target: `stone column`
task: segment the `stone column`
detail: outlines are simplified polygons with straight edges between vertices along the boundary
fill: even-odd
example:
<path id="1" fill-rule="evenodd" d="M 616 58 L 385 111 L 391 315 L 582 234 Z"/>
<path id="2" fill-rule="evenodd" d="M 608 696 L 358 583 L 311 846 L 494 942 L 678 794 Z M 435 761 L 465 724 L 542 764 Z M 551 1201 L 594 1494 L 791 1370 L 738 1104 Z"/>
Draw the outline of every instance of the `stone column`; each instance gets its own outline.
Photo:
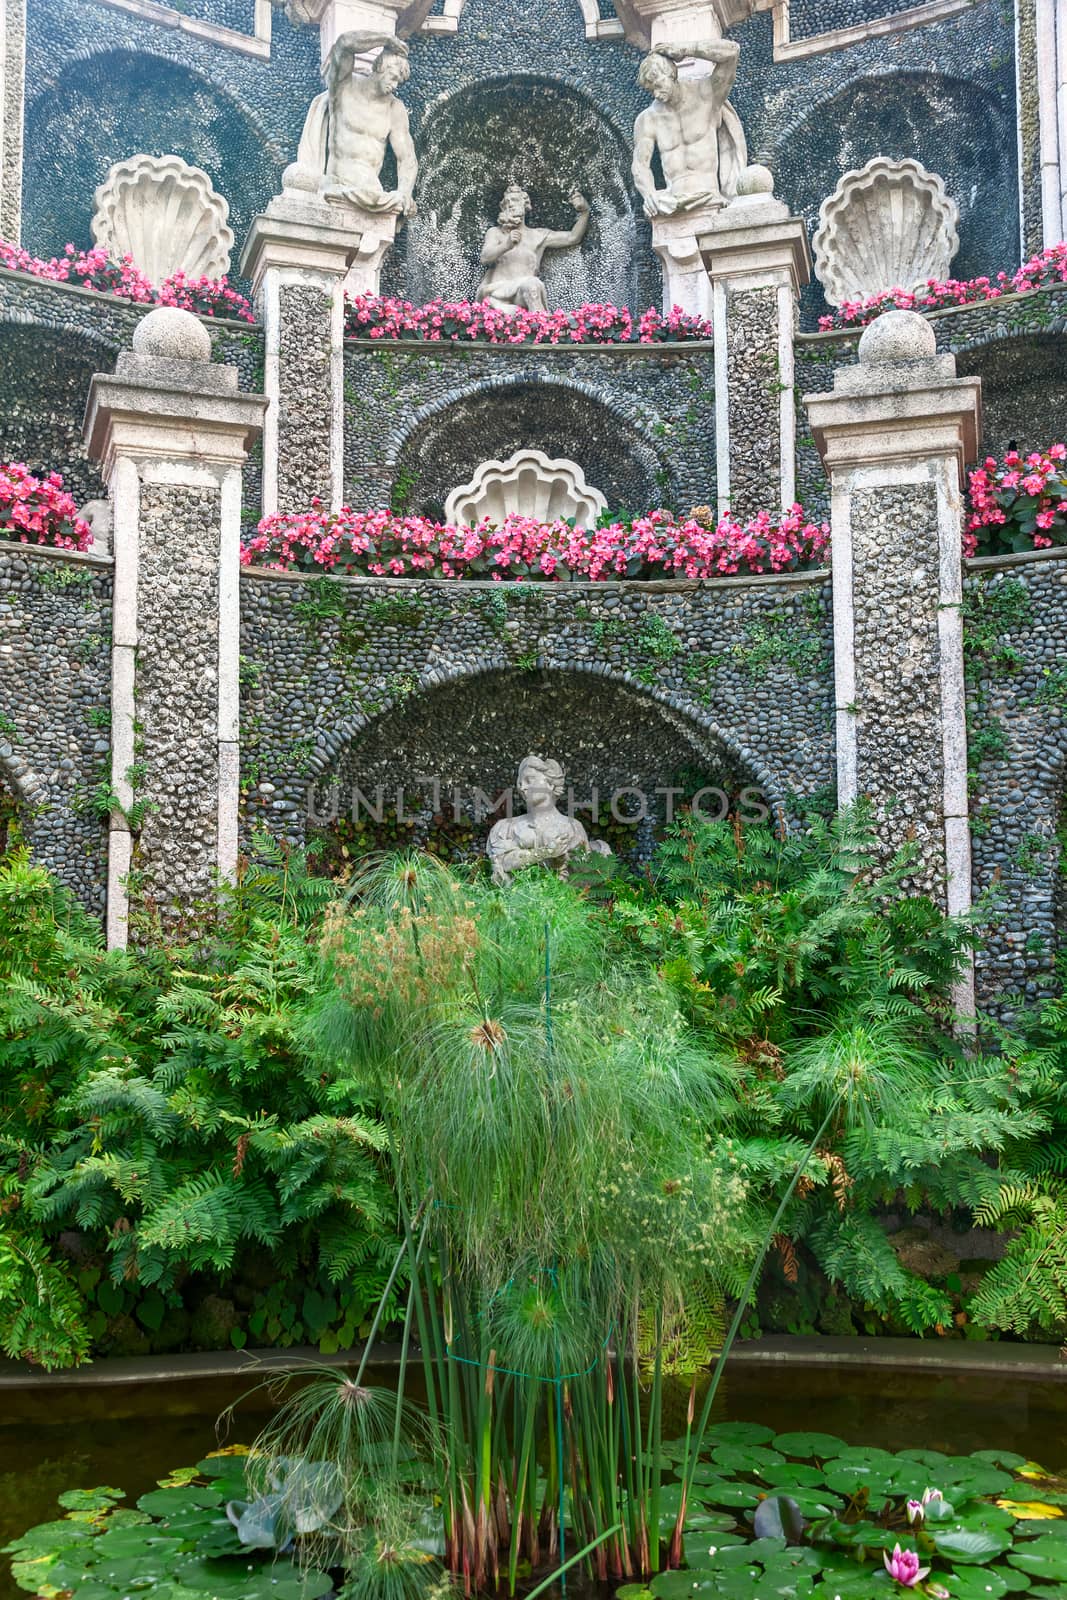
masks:
<path id="1" fill-rule="evenodd" d="M 263 440 L 263 512 L 307 510 L 314 497 L 335 511 L 343 502 L 344 399 L 343 356 L 345 280 L 351 266 L 359 260 L 365 238 L 379 265 L 395 229 L 396 218 L 362 219 L 355 209 L 284 195 L 271 202 L 266 213 L 255 218 L 240 264 L 240 275 L 250 278 L 265 337 L 265 393 L 268 401 Z"/>
<path id="2" fill-rule="evenodd" d="M 237 862 L 239 782 L 239 557 L 243 462 L 260 429 L 265 400 L 238 392 L 236 369 L 211 364 L 211 337 L 196 317 L 184 311 L 160 307 L 143 318 L 134 333 L 133 351 L 120 354 L 115 375 L 95 375 L 87 406 L 86 435 L 90 456 L 101 463 L 114 509 L 114 582 L 112 665 L 112 805 L 109 843 L 107 929 L 109 947 L 126 946 L 131 900 L 170 919 L 177 909 L 214 894 L 220 877 L 232 876 Z"/>
<path id="3" fill-rule="evenodd" d="M 20 242 L 23 163 L 25 88 L 26 0 L 0 0 L 0 238 L 15 243 Z"/>
<path id="4" fill-rule="evenodd" d="M 717 507 L 742 517 L 791 504 L 795 498 L 796 408 L 794 390 L 794 340 L 799 292 L 811 276 L 805 223 L 772 197 L 773 177 L 764 167 L 749 167 L 746 179 L 763 192 L 747 194 L 712 215 L 696 241 L 710 280 L 715 349 Z"/>
<path id="5" fill-rule="evenodd" d="M 805 397 L 813 433 L 831 481 L 838 799 L 843 806 L 864 795 L 872 801 L 886 856 L 913 840 L 920 854 L 912 886 L 933 896 L 950 914 L 966 911 L 972 903 L 962 613 L 962 496 L 965 466 L 978 451 L 981 402 L 980 379 L 956 377 L 954 357 L 937 355 L 933 328 L 917 313 L 894 311 L 880 316 L 860 338 L 858 366 L 837 370 L 833 392 Z"/>

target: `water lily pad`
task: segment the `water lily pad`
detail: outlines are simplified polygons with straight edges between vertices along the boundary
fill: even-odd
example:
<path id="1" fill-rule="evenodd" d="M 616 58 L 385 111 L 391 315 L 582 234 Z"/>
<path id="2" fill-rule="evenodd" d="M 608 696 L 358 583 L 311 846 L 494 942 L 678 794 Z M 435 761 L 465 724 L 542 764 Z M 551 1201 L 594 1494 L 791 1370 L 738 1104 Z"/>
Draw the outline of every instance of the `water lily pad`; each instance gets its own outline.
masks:
<path id="1" fill-rule="evenodd" d="M 58 1504 L 65 1509 L 73 1511 L 87 1511 L 92 1512 L 108 1510 L 112 1504 L 125 1498 L 125 1492 L 121 1489 L 104 1486 L 92 1489 L 76 1489 L 63 1492 L 58 1497 Z"/>
<path id="2" fill-rule="evenodd" d="M 783 1457 L 775 1451 L 756 1445 L 717 1445 L 712 1453 L 712 1460 L 715 1466 L 725 1473 L 745 1472 L 759 1474 L 767 1467 L 778 1467 L 785 1464 Z"/>
<path id="3" fill-rule="evenodd" d="M 688 1509 L 684 1526 L 684 1532 L 699 1534 L 706 1532 L 727 1531 L 736 1528 L 736 1517 L 729 1512 L 712 1510 L 698 1503 L 692 1509 Z"/>
<path id="4" fill-rule="evenodd" d="M 821 1486 L 825 1481 L 823 1471 L 819 1468 L 786 1461 L 785 1465 L 767 1467 L 760 1474 L 765 1481 L 775 1487 L 788 1488 L 813 1488 Z"/>
<path id="5" fill-rule="evenodd" d="M 974 1452 L 971 1459 L 1012 1471 L 1026 1465 L 1026 1457 L 1011 1451 L 995 1449 Z"/>
<path id="6" fill-rule="evenodd" d="M 951 1559 L 954 1563 L 975 1564 L 985 1564 L 1010 1549 L 1012 1541 L 1010 1531 L 990 1527 L 964 1527 L 958 1523 L 947 1529 L 937 1528 L 931 1530 L 931 1536 L 938 1553 Z"/>
<path id="7" fill-rule="evenodd" d="M 775 1438 L 773 1429 L 760 1424 L 744 1422 L 719 1423 L 709 1427 L 705 1435 L 705 1447 L 712 1447 L 723 1445 L 759 1445 L 768 1443 Z"/>
<path id="8" fill-rule="evenodd" d="M 649 1586 L 650 1592 L 658 1600 L 690 1600 L 694 1594 L 711 1594 L 715 1592 L 716 1584 L 715 1580 L 707 1571 L 687 1569 L 683 1571 L 671 1571 L 662 1573 L 653 1578 Z"/>
<path id="9" fill-rule="evenodd" d="M 862 1463 L 843 1463 L 835 1461 L 827 1465 L 824 1476 L 826 1485 L 831 1491 L 849 1498 L 855 1496 L 863 1490 L 867 1491 L 872 1502 L 879 1503 L 893 1493 L 893 1474 L 877 1463 L 870 1466 Z"/>
<path id="10" fill-rule="evenodd" d="M 754 1507 L 760 1499 L 760 1491 L 754 1486 L 742 1483 L 722 1481 L 711 1483 L 694 1484 L 693 1495 L 700 1503 L 721 1506 Z"/>
<path id="11" fill-rule="evenodd" d="M 805 1459 L 826 1459 L 836 1457 L 846 1448 L 844 1442 L 835 1436 L 815 1431 L 795 1431 L 777 1435 L 773 1440 L 774 1448 L 787 1456 L 793 1456 Z"/>
<path id="12" fill-rule="evenodd" d="M 1008 1499 L 997 1499 L 997 1506 L 1013 1515 L 1018 1521 L 1042 1521 L 1066 1518 L 1067 1514 L 1063 1507 L 1039 1501 L 1019 1501 Z"/>
<path id="13" fill-rule="evenodd" d="M 626 1583 L 615 1590 L 615 1600 L 646 1600 L 653 1593 L 646 1585 L 639 1583 Z"/>
<path id="14" fill-rule="evenodd" d="M 220 1506 L 223 1499 L 216 1490 L 207 1486 L 184 1485 L 178 1487 L 149 1491 L 137 1500 L 137 1508 L 154 1516 L 165 1518 L 191 1507 Z"/>
<path id="15" fill-rule="evenodd" d="M 1007 1557 L 1009 1563 L 1021 1571 L 1044 1581 L 1060 1582 L 1067 1579 L 1067 1541 L 1043 1535 L 1037 1539 L 1013 1550 Z"/>

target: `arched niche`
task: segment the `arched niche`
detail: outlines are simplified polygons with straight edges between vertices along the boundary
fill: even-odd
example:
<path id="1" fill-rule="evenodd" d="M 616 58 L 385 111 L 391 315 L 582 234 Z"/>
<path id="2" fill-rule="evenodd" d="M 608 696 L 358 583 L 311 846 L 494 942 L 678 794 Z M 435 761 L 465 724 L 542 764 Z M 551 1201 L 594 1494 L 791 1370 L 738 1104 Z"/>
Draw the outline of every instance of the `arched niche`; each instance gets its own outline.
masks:
<path id="1" fill-rule="evenodd" d="M 1013 443 L 1023 451 L 1042 449 L 1063 438 L 1067 401 L 1067 340 L 1061 335 L 1016 336 L 962 352 L 957 359 L 959 374 L 982 378 L 983 425 L 983 453 L 1001 456 Z"/>
<path id="2" fill-rule="evenodd" d="M 609 509 L 642 513 L 670 498 L 670 466 L 637 427 L 609 402 L 573 385 L 529 379 L 475 388 L 450 400 L 435 412 L 417 417 L 396 459 L 392 504 L 399 494 L 406 511 L 441 518 L 449 491 L 471 480 L 481 462 L 505 461 L 522 448 L 537 448 L 550 457 L 574 461 L 582 470 L 586 483 L 604 495 Z"/>
<path id="3" fill-rule="evenodd" d="M 94 194 L 113 162 L 140 152 L 156 155 L 176 154 L 207 171 L 217 192 L 230 203 L 229 221 L 238 241 L 243 241 L 253 218 L 280 187 L 280 175 L 289 156 L 275 146 L 249 111 L 201 75 L 170 60 L 133 51 L 109 50 L 71 63 L 27 108 L 24 181 L 23 241 L 33 253 L 48 256 L 59 253 L 68 241 L 88 247 Z"/>
<path id="4" fill-rule="evenodd" d="M 516 75 L 477 83 L 450 94 L 429 109 L 417 138 L 420 166 L 416 197 L 419 213 L 408 223 L 404 236 L 405 293 L 413 300 L 473 298 L 483 272 L 478 260 L 485 233 L 496 220 L 504 190 L 512 179 L 526 188 L 532 198 L 531 222 L 540 228 L 569 229 L 576 218 L 567 196 L 577 185 L 591 204 L 590 226 L 581 246 L 546 254 L 543 274 L 550 306 L 573 309 L 587 302 L 635 303 L 638 293 L 638 220 L 629 171 L 631 154 L 622 136 L 587 95 L 546 77 Z"/>
<path id="5" fill-rule="evenodd" d="M 893 159 L 914 158 L 943 178 L 947 190 L 960 208 L 960 249 L 950 269 L 955 277 L 966 278 L 1015 266 L 1019 259 L 1018 208 L 1003 201 L 1017 190 L 1016 130 L 1012 110 L 979 84 L 935 73 L 895 71 L 851 81 L 834 95 L 808 106 L 802 118 L 782 131 L 770 149 L 769 164 L 776 175 L 776 191 L 814 228 L 822 201 L 833 192 L 842 175 L 881 154 Z M 817 282 L 804 295 L 811 311 L 824 306 Z"/>
<path id="6" fill-rule="evenodd" d="M 776 808 L 783 801 L 774 784 L 711 720 L 703 722 L 633 682 L 589 671 L 494 669 L 464 674 L 452 681 L 410 695 L 346 741 L 332 766 L 316 776 L 310 836 L 319 840 L 327 865 L 338 865 L 339 848 L 372 838 L 375 843 L 427 843 L 446 855 L 479 856 L 494 815 L 505 814 L 499 799 L 515 782 L 519 761 L 533 751 L 561 762 L 575 812 L 593 836 L 607 839 L 618 854 L 646 856 L 667 814 L 666 788 L 678 790 L 671 803 L 677 809 L 703 789 L 718 788 L 722 795 L 704 794 L 701 804 L 708 816 L 742 809 L 746 821 L 755 820 L 757 807 Z"/>
<path id="7" fill-rule="evenodd" d="M 0 321 L 0 460 L 25 462 L 34 473 L 61 472 L 65 487 L 79 504 L 105 494 L 98 466 L 88 460 L 82 430 L 90 384 L 95 372 L 113 370 L 116 352 L 104 342 L 93 340 L 67 329 L 62 331 L 40 325 Z"/>

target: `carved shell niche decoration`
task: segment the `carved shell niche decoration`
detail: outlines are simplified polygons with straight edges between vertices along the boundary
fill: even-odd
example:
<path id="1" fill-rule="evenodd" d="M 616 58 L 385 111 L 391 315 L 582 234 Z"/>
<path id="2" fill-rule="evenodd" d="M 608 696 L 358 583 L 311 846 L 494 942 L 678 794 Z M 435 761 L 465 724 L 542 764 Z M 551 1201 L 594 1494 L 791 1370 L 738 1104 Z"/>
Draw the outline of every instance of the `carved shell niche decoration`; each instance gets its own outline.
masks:
<path id="1" fill-rule="evenodd" d="M 607 504 L 604 494 L 587 484 L 581 465 L 566 459 L 551 459 L 539 449 L 527 448 L 516 452 L 506 461 L 489 460 L 479 465 L 471 481 L 452 490 L 444 503 L 448 523 L 475 525 L 486 516 L 496 525 L 511 513 L 543 522 L 574 518 L 580 526 L 593 526 Z"/>
<path id="2" fill-rule="evenodd" d="M 878 156 L 859 169 L 846 173 L 820 208 L 820 223 L 813 240 L 815 268 L 829 304 L 837 307 L 847 300 L 860 300 L 895 287 L 909 290 L 931 278 L 944 279 L 959 248 L 957 205 L 947 193 L 942 179 L 913 159 L 893 160 Z"/>
<path id="3" fill-rule="evenodd" d="M 102 185 L 95 191 L 92 233 L 95 243 L 106 249 L 110 258 L 120 261 L 126 254 L 155 287 L 179 270 L 191 277 L 219 278 L 228 272 L 235 238 L 228 224 L 229 203 L 214 190 L 208 174 L 173 154 L 161 157 L 139 154 L 113 165 Z"/>

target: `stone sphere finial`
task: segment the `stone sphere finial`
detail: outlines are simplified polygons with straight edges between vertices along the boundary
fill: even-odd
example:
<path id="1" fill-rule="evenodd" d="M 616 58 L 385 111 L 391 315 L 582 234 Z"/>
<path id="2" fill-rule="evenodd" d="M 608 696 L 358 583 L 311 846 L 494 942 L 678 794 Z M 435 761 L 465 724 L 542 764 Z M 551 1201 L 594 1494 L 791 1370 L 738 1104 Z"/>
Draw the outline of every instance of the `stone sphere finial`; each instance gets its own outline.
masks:
<path id="1" fill-rule="evenodd" d="M 859 342 L 858 357 L 862 364 L 876 366 L 930 360 L 936 356 L 936 337 L 932 325 L 916 311 L 894 309 L 881 314 L 865 329 Z"/>
<path id="2" fill-rule="evenodd" d="M 211 360 L 211 339 L 207 330 L 193 313 L 175 307 L 161 306 L 154 309 L 141 319 L 134 331 L 132 343 L 134 352 L 140 356 L 162 359 L 207 362 Z"/>
<path id="3" fill-rule="evenodd" d="M 759 163 L 753 163 L 744 168 L 738 179 L 737 192 L 739 197 L 773 196 L 775 182 L 774 175 L 768 167 Z"/>

